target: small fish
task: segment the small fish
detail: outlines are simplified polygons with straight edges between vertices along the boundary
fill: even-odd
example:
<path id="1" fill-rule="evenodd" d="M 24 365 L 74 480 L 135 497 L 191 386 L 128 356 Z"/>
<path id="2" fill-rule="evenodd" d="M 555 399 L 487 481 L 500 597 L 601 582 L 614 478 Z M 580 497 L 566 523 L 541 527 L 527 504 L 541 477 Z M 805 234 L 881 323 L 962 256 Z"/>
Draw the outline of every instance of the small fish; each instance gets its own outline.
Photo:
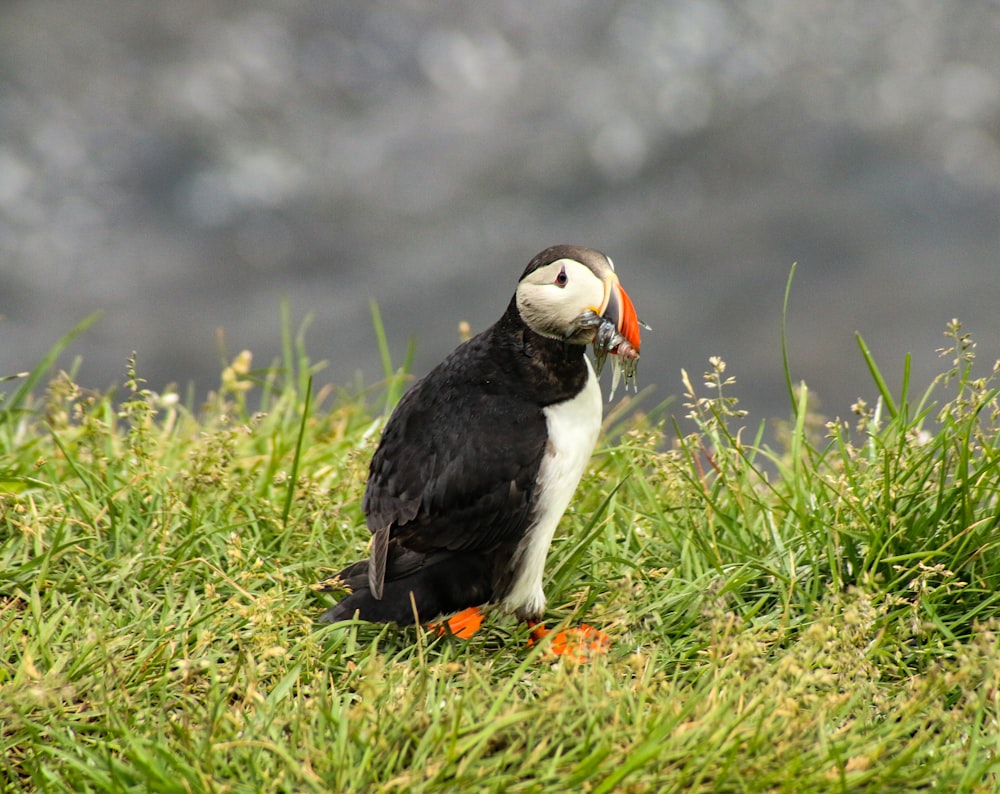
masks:
<path id="1" fill-rule="evenodd" d="M 593 345 L 597 375 L 601 373 L 608 355 L 612 354 L 612 384 L 609 401 L 613 399 L 616 390 L 620 381 L 624 377 L 626 391 L 631 383 L 633 390 L 637 391 L 636 375 L 639 353 L 617 329 L 614 323 L 606 319 L 602 319 L 595 334 Z"/>

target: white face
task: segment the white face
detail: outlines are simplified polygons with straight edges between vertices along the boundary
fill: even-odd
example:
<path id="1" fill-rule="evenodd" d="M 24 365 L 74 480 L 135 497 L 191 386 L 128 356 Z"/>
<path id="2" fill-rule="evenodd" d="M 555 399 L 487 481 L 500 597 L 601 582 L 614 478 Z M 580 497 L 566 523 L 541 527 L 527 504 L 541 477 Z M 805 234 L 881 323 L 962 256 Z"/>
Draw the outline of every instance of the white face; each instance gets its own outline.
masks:
<path id="1" fill-rule="evenodd" d="M 563 258 L 546 265 L 532 272 L 518 284 L 516 295 L 517 307 L 527 325 L 536 332 L 545 336 L 586 344 L 594 334 L 584 334 L 582 338 L 569 338 L 577 332 L 576 319 L 588 309 L 600 314 L 604 300 L 605 286 L 599 277 L 589 268 L 577 261 Z"/>

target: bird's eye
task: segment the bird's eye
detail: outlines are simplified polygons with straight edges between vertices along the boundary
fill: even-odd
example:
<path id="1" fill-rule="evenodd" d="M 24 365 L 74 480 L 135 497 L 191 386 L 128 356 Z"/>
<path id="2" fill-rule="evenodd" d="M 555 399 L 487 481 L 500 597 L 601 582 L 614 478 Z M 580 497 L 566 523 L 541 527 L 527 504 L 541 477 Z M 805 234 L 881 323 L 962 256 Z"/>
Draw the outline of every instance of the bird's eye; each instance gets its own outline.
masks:
<path id="1" fill-rule="evenodd" d="M 568 276 L 566 272 L 565 267 L 563 267 L 560 272 L 557 276 L 554 282 L 557 286 L 561 287 L 565 287 L 568 282 Z"/>

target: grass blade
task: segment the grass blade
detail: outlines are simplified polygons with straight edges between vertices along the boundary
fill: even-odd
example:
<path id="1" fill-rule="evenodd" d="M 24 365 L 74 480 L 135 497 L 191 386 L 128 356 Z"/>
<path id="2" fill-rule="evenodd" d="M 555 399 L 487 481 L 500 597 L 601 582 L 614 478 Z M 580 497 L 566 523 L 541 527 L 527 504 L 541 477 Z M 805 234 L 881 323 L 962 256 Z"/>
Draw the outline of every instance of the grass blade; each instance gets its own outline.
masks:
<path id="1" fill-rule="evenodd" d="M 860 333 L 856 331 L 855 336 L 860 349 L 870 373 L 875 382 L 884 403 L 892 418 L 894 419 L 898 416 L 899 410 L 895 401 L 868 347 Z"/>
<path id="2" fill-rule="evenodd" d="M 282 527 L 286 530 L 298 479 L 298 475 L 311 401 L 312 389 L 312 375 L 307 379 L 297 437 L 282 514 Z"/>
<path id="3" fill-rule="evenodd" d="M 792 263 L 786 283 L 782 307 L 781 324 L 781 351 L 785 381 L 790 403 L 793 406 L 793 410 L 797 410 L 797 406 L 794 391 L 788 355 L 787 338 L 787 317 L 791 288 L 795 272 L 797 267 L 797 263 Z"/>

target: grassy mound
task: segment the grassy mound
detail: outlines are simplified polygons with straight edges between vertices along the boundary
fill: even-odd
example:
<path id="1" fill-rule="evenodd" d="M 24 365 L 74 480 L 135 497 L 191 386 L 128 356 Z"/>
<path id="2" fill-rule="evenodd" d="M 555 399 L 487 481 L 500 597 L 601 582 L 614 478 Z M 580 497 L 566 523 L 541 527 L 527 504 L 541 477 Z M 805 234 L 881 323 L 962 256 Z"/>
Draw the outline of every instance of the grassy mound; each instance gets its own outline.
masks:
<path id="1" fill-rule="evenodd" d="M 859 401 L 847 422 L 814 416 L 805 387 L 795 388 L 791 416 L 771 445 L 746 425 L 719 359 L 696 387 L 686 375 L 683 417 L 669 423 L 665 410 L 609 419 L 607 433 L 560 529 L 547 569 L 551 625 L 585 620 L 613 636 L 611 654 L 581 666 L 526 646 L 526 629 L 496 614 L 470 642 L 437 637 L 422 630 L 349 623 L 323 628 L 312 623 L 327 603 L 312 584 L 365 552 L 368 537 L 360 507 L 366 472 L 386 411 L 360 388 L 310 390 L 313 371 L 300 340 L 288 339 L 282 366 L 254 373 L 247 355 L 238 356 L 205 406 L 146 389 L 130 363 L 124 399 L 84 390 L 66 373 L 47 374 L 58 348 L 0 404 L 0 782 L 4 791 L 456 791 L 682 791 L 687 792 L 996 791 L 1000 670 L 1000 446 L 997 370 L 977 376 L 973 340 L 955 323 L 949 329 L 948 370 L 920 399 L 890 391 L 862 343 L 875 382 L 871 407 Z M 407 379 L 386 361 L 385 406 L 395 403 Z"/>

